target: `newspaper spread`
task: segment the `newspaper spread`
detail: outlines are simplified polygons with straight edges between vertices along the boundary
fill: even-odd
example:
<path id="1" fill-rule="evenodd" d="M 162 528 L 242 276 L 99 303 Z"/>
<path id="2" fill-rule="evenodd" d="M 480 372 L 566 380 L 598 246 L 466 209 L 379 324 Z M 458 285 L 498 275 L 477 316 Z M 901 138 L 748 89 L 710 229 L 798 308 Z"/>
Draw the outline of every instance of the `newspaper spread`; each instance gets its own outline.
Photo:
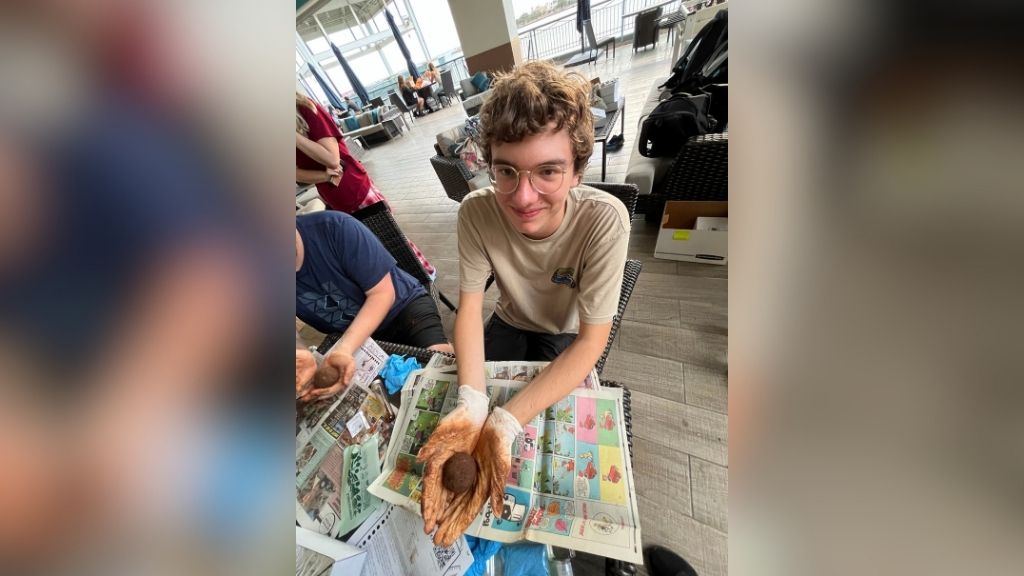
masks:
<path id="1" fill-rule="evenodd" d="M 395 421 L 395 414 L 375 377 L 387 358 L 387 354 L 369 338 L 354 357 L 357 367 L 353 381 L 340 396 L 302 405 L 297 416 L 296 453 L 296 518 L 301 527 L 335 537 L 350 531 L 382 505 L 379 499 L 367 492 L 368 486 L 379 474 Z"/>
<path id="2" fill-rule="evenodd" d="M 512 464 L 500 513 L 495 514 L 487 503 L 466 534 L 504 542 L 528 540 L 643 564 L 636 497 L 625 432 L 620 388 L 599 388 L 596 373 L 587 378 L 595 388 L 585 387 L 586 383 L 531 421 L 512 446 Z M 402 392 L 402 408 L 396 421 L 396 430 L 380 476 L 370 485 L 370 493 L 419 515 L 423 467 L 415 462 L 415 457 L 436 426 L 439 419 L 455 407 L 458 384 L 453 365 L 412 372 Z M 487 363 L 487 392 L 492 405 L 502 405 L 531 379 L 546 363 L 502 363 Z"/>

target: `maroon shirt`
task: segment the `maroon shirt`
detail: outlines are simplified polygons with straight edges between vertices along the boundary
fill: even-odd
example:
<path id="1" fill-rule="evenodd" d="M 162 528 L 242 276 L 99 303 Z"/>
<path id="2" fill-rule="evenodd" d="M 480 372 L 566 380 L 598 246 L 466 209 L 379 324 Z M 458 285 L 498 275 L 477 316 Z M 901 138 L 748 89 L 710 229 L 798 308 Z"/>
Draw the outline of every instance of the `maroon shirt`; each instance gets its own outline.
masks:
<path id="1" fill-rule="evenodd" d="M 354 212 L 365 198 L 371 186 L 371 180 L 363 165 L 349 153 L 342 134 L 329 115 L 319 104 L 314 103 L 317 109 L 315 112 L 304 105 L 296 107 L 309 126 L 308 138 L 314 141 L 327 137 L 334 137 L 338 142 L 341 164 L 344 171 L 340 184 L 336 186 L 327 181 L 316 185 L 320 196 L 330 208 L 348 213 Z M 296 164 L 299 169 L 324 170 L 324 166 L 296 148 Z"/>

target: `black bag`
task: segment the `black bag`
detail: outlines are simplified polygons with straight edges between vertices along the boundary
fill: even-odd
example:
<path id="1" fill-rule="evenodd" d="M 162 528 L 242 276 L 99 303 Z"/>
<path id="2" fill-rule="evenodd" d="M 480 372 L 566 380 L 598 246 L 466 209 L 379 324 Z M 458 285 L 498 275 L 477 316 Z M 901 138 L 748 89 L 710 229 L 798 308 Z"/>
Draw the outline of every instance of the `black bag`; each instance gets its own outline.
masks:
<path id="1" fill-rule="evenodd" d="M 676 92 L 696 92 L 709 83 L 727 83 L 728 23 L 728 10 L 722 9 L 695 36 L 684 53 L 674 65 L 672 69 L 673 74 L 661 87 Z"/>
<path id="2" fill-rule="evenodd" d="M 692 96 L 681 92 L 658 104 L 642 123 L 638 140 L 639 153 L 646 157 L 672 157 L 676 156 L 688 138 L 710 132 L 715 128 L 715 121 L 707 114 L 709 99 L 707 95 Z"/>

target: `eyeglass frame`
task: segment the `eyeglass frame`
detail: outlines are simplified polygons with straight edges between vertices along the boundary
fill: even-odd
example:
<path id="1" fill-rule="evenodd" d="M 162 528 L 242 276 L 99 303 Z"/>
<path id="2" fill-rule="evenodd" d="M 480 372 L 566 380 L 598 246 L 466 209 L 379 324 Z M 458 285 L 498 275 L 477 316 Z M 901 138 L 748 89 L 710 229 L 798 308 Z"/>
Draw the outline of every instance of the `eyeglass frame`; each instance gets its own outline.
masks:
<path id="1" fill-rule="evenodd" d="M 506 195 L 510 195 L 514 193 L 519 186 L 521 181 L 521 175 L 527 172 L 529 185 L 540 195 L 550 195 L 557 191 L 564 183 L 564 179 L 569 170 L 565 166 L 555 163 L 549 163 L 541 164 L 529 170 L 523 169 L 519 169 L 507 164 L 499 163 L 488 166 L 487 171 L 489 180 L 497 194 Z M 543 191 L 537 187 L 533 180 L 534 172 L 544 168 L 558 168 L 561 172 L 561 180 L 552 192 L 548 192 Z M 500 190 L 495 178 L 494 167 L 498 166 L 510 169 L 516 173 L 516 182 L 515 186 L 506 192 Z"/>

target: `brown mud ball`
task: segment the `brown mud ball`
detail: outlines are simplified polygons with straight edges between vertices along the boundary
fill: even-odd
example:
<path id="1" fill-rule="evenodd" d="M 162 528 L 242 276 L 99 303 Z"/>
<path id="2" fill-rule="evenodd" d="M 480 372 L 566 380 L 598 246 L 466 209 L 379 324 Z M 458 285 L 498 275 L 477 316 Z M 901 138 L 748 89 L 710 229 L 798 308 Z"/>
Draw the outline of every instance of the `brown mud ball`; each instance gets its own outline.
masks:
<path id="1" fill-rule="evenodd" d="M 474 458 L 469 454 L 460 452 L 455 454 L 445 463 L 442 474 L 442 482 L 445 488 L 455 494 L 461 494 L 471 489 L 475 486 L 477 478 L 477 464 Z"/>
<path id="2" fill-rule="evenodd" d="M 318 389 L 327 388 L 335 384 L 340 376 L 340 371 L 331 366 L 325 365 L 317 369 L 313 381 L 313 386 Z"/>

